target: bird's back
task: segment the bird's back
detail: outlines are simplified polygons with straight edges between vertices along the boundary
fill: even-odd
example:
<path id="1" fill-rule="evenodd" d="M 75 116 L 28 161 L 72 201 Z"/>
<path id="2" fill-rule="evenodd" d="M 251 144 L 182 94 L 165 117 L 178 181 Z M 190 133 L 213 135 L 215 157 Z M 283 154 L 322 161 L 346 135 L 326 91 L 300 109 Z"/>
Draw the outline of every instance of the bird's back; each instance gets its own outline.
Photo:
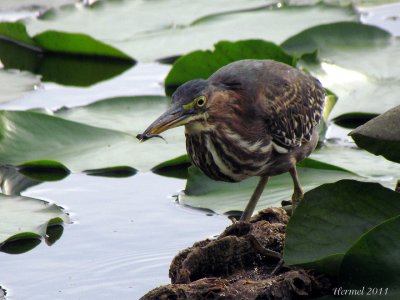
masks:
<path id="1" fill-rule="evenodd" d="M 223 84 L 231 86 L 239 92 L 243 102 L 252 102 L 252 106 L 247 103 L 242 104 L 246 107 L 251 107 L 251 111 L 255 116 L 264 118 L 267 131 L 271 136 L 279 151 L 285 152 L 310 141 L 313 130 L 320 121 L 324 104 L 325 92 L 320 83 L 317 79 L 294 68 L 285 64 L 270 60 L 243 60 L 232 63 L 221 68 L 210 77 L 209 81 L 216 84 Z"/>

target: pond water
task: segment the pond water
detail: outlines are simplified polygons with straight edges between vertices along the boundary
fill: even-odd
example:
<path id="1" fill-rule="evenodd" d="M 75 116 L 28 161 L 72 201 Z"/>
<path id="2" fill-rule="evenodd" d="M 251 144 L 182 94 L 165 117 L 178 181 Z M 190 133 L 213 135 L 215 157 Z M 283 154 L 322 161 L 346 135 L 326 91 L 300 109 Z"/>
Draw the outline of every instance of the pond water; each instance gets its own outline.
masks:
<path id="1" fill-rule="evenodd" d="M 111 178 L 90 176 L 83 174 L 72 174 L 60 181 L 40 183 L 25 190 L 22 195 L 46 200 L 63 207 L 71 214 L 72 224 L 66 224 L 62 237 L 51 248 L 43 242 L 31 251 L 20 255 L 11 255 L 0 252 L 0 285 L 8 290 L 6 299 L 28 299 L 32 300 L 53 299 L 137 299 L 151 289 L 163 284 L 169 283 L 168 270 L 172 258 L 181 250 L 200 240 L 212 237 L 219 233 L 232 222 L 226 216 L 213 214 L 206 211 L 193 209 L 178 204 L 174 196 L 185 188 L 186 180 L 160 176 L 149 172 L 140 172 L 134 176 L 123 178 Z M 164 95 L 162 83 L 171 66 L 154 63 L 139 64 L 117 77 L 94 85 L 89 88 L 67 87 L 52 83 L 44 83 L 36 87 L 36 91 L 14 101 L 0 104 L 0 109 L 23 110 L 38 107 L 44 107 L 53 110 L 66 105 L 71 106 L 85 105 L 97 100 L 116 96 L 135 95 Z M 366 170 L 367 164 L 361 164 L 360 172 L 389 186 L 393 185 L 400 168 L 396 166 L 389 172 L 375 174 Z M 349 131 L 331 126 L 327 136 L 333 140 L 337 139 L 348 147 L 355 146 L 346 136 Z M 353 165 L 352 156 L 338 155 L 344 164 Z M 385 164 L 384 158 L 375 158 Z M 136 133 L 133 127 L 131 133 Z"/>
<path id="2" fill-rule="evenodd" d="M 180 206 L 172 196 L 184 187 L 185 181 L 158 176 L 151 173 L 141 173 L 131 177 L 120 179 L 114 179 L 75 174 L 68 176 L 64 181 L 43 183 L 29 189 L 22 195 L 48 200 L 64 207 L 71 212 L 73 224 L 67 225 L 60 240 L 50 247 L 43 243 L 29 252 L 19 255 L 0 254 L 1 265 L 0 276 L 2 283 L 8 290 L 7 299 L 137 299 L 147 291 L 159 285 L 168 283 L 168 269 L 171 260 L 178 251 L 192 245 L 195 241 L 217 235 L 230 221 L 224 216 L 214 215 Z"/>

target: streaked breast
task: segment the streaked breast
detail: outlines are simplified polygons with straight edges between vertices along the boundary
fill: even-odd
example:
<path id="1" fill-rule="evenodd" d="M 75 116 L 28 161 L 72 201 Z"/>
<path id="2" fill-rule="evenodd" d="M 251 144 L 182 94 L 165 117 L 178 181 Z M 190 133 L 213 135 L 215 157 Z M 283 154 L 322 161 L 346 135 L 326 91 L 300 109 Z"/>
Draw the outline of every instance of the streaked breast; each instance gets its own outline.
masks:
<path id="1" fill-rule="evenodd" d="M 213 179 L 221 181 L 236 182 L 247 178 L 251 176 L 261 175 L 267 166 L 270 152 L 272 151 L 272 144 L 261 140 L 251 143 L 238 134 L 233 132 L 226 132 L 222 135 L 218 131 L 212 130 L 186 133 L 186 145 L 188 154 L 194 164 L 198 167 L 208 176 Z"/>

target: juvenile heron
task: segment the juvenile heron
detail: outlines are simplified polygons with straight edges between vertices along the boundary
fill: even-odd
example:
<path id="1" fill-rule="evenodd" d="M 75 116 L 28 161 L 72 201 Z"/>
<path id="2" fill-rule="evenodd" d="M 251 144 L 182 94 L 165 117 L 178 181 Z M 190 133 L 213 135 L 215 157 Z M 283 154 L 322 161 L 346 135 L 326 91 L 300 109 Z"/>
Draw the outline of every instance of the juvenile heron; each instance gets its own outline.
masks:
<path id="1" fill-rule="evenodd" d="M 241 222 L 249 220 L 270 176 L 289 172 L 293 180 L 294 188 L 292 199 L 294 207 L 303 197 L 303 191 L 298 178 L 296 163 L 309 156 L 316 146 L 318 141 L 317 125 L 321 117 L 324 103 L 325 93 L 319 81 L 313 77 L 285 64 L 269 60 L 242 60 L 227 65 L 218 70 L 206 80 L 200 79 L 192 80 L 180 86 L 172 96 L 172 106 L 150 125 L 139 138 L 144 139 L 174 127 L 185 125 L 186 148 L 191 161 L 209 177 L 216 180 L 231 182 L 237 182 L 252 176 L 260 176 L 260 180 L 241 217 Z"/>

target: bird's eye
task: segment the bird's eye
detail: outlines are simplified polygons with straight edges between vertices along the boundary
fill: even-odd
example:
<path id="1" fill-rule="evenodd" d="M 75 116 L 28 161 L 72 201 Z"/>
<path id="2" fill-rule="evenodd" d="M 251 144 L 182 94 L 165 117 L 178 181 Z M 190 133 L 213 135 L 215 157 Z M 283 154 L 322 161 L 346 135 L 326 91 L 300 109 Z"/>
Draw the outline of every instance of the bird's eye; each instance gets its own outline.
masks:
<path id="1" fill-rule="evenodd" d="M 206 101 L 206 97 L 205 96 L 201 96 L 197 98 L 196 99 L 196 103 L 197 107 L 203 107 L 205 105 Z"/>

